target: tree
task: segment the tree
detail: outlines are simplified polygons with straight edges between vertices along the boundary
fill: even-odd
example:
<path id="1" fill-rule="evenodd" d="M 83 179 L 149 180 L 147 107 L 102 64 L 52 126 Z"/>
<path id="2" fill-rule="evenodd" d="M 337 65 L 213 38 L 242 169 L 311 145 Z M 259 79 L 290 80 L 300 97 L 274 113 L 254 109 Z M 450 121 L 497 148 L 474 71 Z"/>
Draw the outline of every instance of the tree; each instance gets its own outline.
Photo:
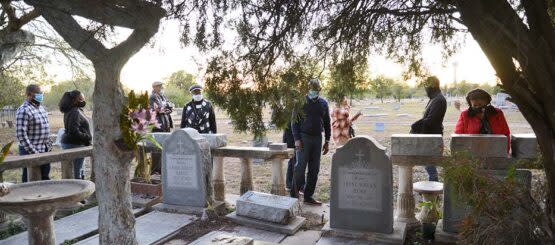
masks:
<path id="1" fill-rule="evenodd" d="M 124 99 L 123 91 L 120 81 L 121 70 L 131 56 L 140 50 L 157 31 L 161 18 L 165 15 L 165 11 L 156 4 L 138 0 L 122 1 L 118 0 L 90 1 L 54 0 L 49 1 L 31 0 L 24 0 L 27 4 L 31 5 L 63 38 L 71 47 L 80 52 L 93 63 L 95 71 L 95 87 L 93 95 L 94 106 L 93 119 L 95 123 L 93 152 L 94 162 L 93 166 L 96 177 L 96 192 L 99 203 L 99 224 L 100 244 L 137 244 L 134 228 L 134 217 L 131 204 L 129 174 L 133 153 L 125 147 L 121 139 L 121 133 L 119 127 L 119 116 L 122 111 Z M 123 27 L 133 30 L 127 39 L 111 48 L 107 48 L 91 31 L 81 27 L 73 16 L 78 16 L 88 19 L 96 25 L 106 27 L 114 26 Z"/>
<path id="2" fill-rule="evenodd" d="M 352 59 L 348 59 L 346 60 L 339 61 L 329 67 L 330 73 L 330 78 L 325 88 L 328 99 L 334 102 L 340 102 L 344 97 L 348 97 L 352 99 L 356 97 L 361 98 L 367 91 L 367 59 L 356 60 Z"/>
<path id="3" fill-rule="evenodd" d="M 93 108 L 93 100 L 94 82 L 91 78 L 87 77 L 79 77 L 74 79 L 60 82 L 52 86 L 48 92 L 45 95 L 43 104 L 50 110 L 58 110 L 58 105 L 60 100 L 65 92 L 75 90 L 79 90 L 84 95 L 87 102 L 87 108 L 89 109 Z"/>
<path id="4" fill-rule="evenodd" d="M 21 81 L 18 78 L 10 76 L 6 74 L 1 74 L 0 77 L 0 92 L 0 109 L 6 106 L 10 106 L 15 107 L 19 106 L 23 100 L 25 87 Z"/>
<path id="5" fill-rule="evenodd" d="M 388 56 L 406 64 L 409 72 L 420 75 L 423 43 L 440 44 L 446 56 L 452 55 L 459 43 L 458 33 L 467 32 L 476 40 L 494 68 L 504 90 L 508 92 L 534 130 L 542 153 L 547 182 L 546 215 L 551 239 L 555 229 L 555 82 L 555 63 L 551 61 L 555 54 L 554 2 L 545 0 L 500 0 L 494 1 L 472 0 L 416 1 L 387 0 L 377 1 L 329 1 L 325 0 L 305 1 L 261 0 L 253 2 L 247 1 L 204 1 L 187 4 L 184 11 L 196 11 L 200 13 L 214 13 L 214 22 L 209 22 L 207 15 L 199 14 L 196 22 L 201 24 L 196 33 L 196 43 L 206 43 L 211 38 L 219 37 L 222 14 L 234 13 L 239 43 L 235 49 L 242 53 L 236 61 L 245 63 L 247 73 L 263 68 L 271 73 L 272 65 L 289 60 L 300 52 L 318 52 L 323 60 L 329 57 L 344 55 L 355 56 L 365 56 L 374 51 L 385 52 Z M 205 35 L 207 23 L 212 23 L 213 35 Z M 258 79 L 255 83 L 264 83 L 265 79 Z M 307 46 L 316 48 L 300 49 Z"/>
<path id="6" fill-rule="evenodd" d="M 164 79 L 165 83 L 165 94 L 171 102 L 175 103 L 177 106 L 182 107 L 191 100 L 191 95 L 189 92 L 189 87 L 195 83 L 195 77 L 191 74 L 188 73 L 182 70 L 171 73 L 171 75 Z"/>
<path id="7" fill-rule="evenodd" d="M 409 97 L 410 93 L 409 88 L 406 84 L 399 82 L 394 82 L 394 83 L 391 88 L 391 92 L 393 97 L 399 102 L 401 102 L 401 99 Z"/>
<path id="8" fill-rule="evenodd" d="M 383 99 L 392 95 L 392 90 L 391 90 L 395 80 L 381 76 L 378 76 L 378 77 L 371 80 L 370 83 L 371 91 L 375 94 L 376 98 L 380 99 L 383 104 Z"/>

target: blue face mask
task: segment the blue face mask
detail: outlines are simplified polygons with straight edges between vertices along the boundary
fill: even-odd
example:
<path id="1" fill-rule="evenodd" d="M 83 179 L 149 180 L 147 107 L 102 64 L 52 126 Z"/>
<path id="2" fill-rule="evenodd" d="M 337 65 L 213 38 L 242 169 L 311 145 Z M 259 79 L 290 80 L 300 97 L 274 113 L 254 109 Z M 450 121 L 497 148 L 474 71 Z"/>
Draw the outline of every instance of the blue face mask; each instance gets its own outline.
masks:
<path id="1" fill-rule="evenodd" d="M 44 98 L 44 94 L 42 93 L 38 93 L 34 95 L 34 100 L 39 103 L 43 103 L 42 102 Z"/>
<path id="2" fill-rule="evenodd" d="M 308 95 L 308 96 L 310 99 L 314 99 L 318 97 L 319 93 L 318 91 L 313 90 L 309 90 Z"/>

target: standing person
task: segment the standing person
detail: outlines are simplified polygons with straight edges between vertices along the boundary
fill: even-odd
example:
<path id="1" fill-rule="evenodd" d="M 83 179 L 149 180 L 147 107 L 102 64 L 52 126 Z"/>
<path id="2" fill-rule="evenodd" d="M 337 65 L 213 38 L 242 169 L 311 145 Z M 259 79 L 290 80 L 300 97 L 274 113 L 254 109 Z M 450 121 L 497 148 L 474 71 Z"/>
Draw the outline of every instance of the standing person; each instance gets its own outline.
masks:
<path id="1" fill-rule="evenodd" d="M 426 93 L 429 98 L 429 100 L 422 118 L 411 125 L 411 133 L 420 134 L 439 134 L 443 135 L 443 121 L 447 108 L 446 98 L 442 95 L 440 87 L 440 82 L 438 78 L 434 76 L 431 76 L 426 78 L 424 85 Z M 437 168 L 434 166 L 425 166 L 429 177 L 429 181 L 438 181 L 438 177 Z"/>
<path id="2" fill-rule="evenodd" d="M 343 97 L 342 101 L 337 103 L 332 113 L 333 122 L 332 124 L 333 142 L 338 146 L 344 145 L 351 137 L 354 137 L 354 130 L 352 130 L 352 124 L 362 114 L 360 111 L 350 119 L 350 107 L 347 98 Z"/>
<path id="3" fill-rule="evenodd" d="M 86 105 L 85 97 L 79 90 L 72 90 L 74 91 L 64 93 L 59 103 L 59 109 L 64 115 L 64 125 L 65 131 L 61 140 L 61 147 L 64 149 L 68 149 L 87 146 L 90 146 L 92 141 L 92 137 L 88 120 L 84 114 L 83 109 Z M 84 179 L 85 176 L 83 166 L 84 158 L 78 158 L 73 161 L 74 173 L 74 179 Z"/>
<path id="4" fill-rule="evenodd" d="M 455 134 L 499 134 L 507 136 L 507 153 L 510 149 L 510 130 L 502 110 L 496 108 L 491 105 L 491 96 L 485 91 L 481 89 L 474 89 L 467 94 L 466 98 L 469 108 L 461 112 L 455 127 Z"/>
<path id="5" fill-rule="evenodd" d="M 317 79 L 311 79 L 309 82 L 309 89 L 303 109 L 302 113 L 293 113 L 292 126 L 292 130 L 295 141 L 295 145 L 297 157 L 297 162 L 294 174 L 293 187 L 291 191 L 291 197 L 299 198 L 299 192 L 302 191 L 300 187 L 304 186 L 304 203 L 311 205 L 319 205 L 323 204 L 313 198 L 318 177 L 321 154 L 327 154 L 329 150 L 329 143 L 331 136 L 331 128 L 328 102 L 319 96 L 321 88 L 321 82 Z M 322 147 L 322 132 L 325 132 L 325 142 Z M 308 166 L 308 171 L 305 184 L 305 171 Z"/>
<path id="6" fill-rule="evenodd" d="M 199 85 L 192 85 L 189 90 L 192 95 L 192 102 L 187 103 L 183 109 L 181 125 L 181 128 L 185 128 L 187 127 L 196 129 L 200 134 L 210 133 L 212 134 L 217 133 L 216 119 L 213 107 L 211 103 L 203 98 L 202 91 L 202 87 Z"/>
<path id="7" fill-rule="evenodd" d="M 49 138 L 50 132 L 48 119 L 48 115 L 44 108 L 41 104 L 43 100 L 44 96 L 39 85 L 30 85 L 26 87 L 26 99 L 16 112 L 16 136 L 19 142 L 19 154 L 24 155 L 48 152 L 52 150 L 52 143 Z M 40 166 L 42 180 L 49 180 L 50 163 L 47 163 Z M 22 177 L 22 182 L 27 182 L 27 168 L 23 168 Z"/>
<path id="8" fill-rule="evenodd" d="M 292 189 L 293 181 L 293 174 L 296 162 L 296 154 L 295 154 L 289 159 L 288 164 L 286 176 L 286 187 L 289 191 Z M 295 142 L 292 131 L 291 127 L 291 123 L 290 121 L 287 125 L 286 129 L 284 130 L 282 138 L 282 142 L 287 144 L 287 148 L 295 148 Z"/>
<path id="9" fill-rule="evenodd" d="M 159 128 L 154 127 L 153 132 L 170 132 L 173 127 L 173 122 L 171 116 L 173 109 L 171 103 L 168 99 L 163 92 L 163 83 L 159 81 L 152 82 L 153 91 L 150 97 L 150 107 L 156 111 L 156 116 L 157 120 L 160 125 Z"/>

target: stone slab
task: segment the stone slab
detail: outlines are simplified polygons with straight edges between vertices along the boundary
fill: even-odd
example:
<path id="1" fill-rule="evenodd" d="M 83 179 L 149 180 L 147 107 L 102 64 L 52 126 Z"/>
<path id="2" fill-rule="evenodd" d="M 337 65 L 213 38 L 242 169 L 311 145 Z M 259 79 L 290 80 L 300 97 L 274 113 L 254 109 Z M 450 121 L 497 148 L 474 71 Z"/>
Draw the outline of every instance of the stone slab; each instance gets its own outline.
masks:
<path id="1" fill-rule="evenodd" d="M 97 232 L 98 228 L 98 207 L 94 207 L 78 213 L 54 221 L 54 230 L 57 243 L 62 243 L 67 240 L 71 240 L 82 237 L 89 234 Z M 0 244 L 15 245 L 28 244 L 28 232 L 23 232 L 0 241 Z"/>
<path id="2" fill-rule="evenodd" d="M 321 236 L 319 231 L 311 230 L 306 230 L 304 231 L 300 231 L 295 234 L 296 235 L 286 237 L 282 242 L 282 244 L 293 245 L 312 245 L 317 243 Z"/>
<path id="3" fill-rule="evenodd" d="M 212 231 L 196 240 L 188 244 L 191 245 L 253 245 L 254 241 L 252 238 L 243 236 L 237 236 L 231 233 L 226 232 L 222 231 Z"/>
<path id="4" fill-rule="evenodd" d="M 457 199 L 454 192 L 452 193 L 449 183 L 445 183 L 444 190 L 443 220 L 443 231 L 451 233 L 458 233 L 457 225 L 463 220 L 464 216 L 470 211 L 470 207 L 466 205 L 463 201 Z M 532 175 L 529 170 L 525 170 L 517 169 L 515 175 L 515 179 L 524 186 L 527 190 L 531 190 L 531 181 Z M 484 170 L 492 172 L 494 177 L 501 178 L 506 177 L 506 170 Z"/>
<path id="5" fill-rule="evenodd" d="M 473 157 L 502 157 L 507 158 L 507 144 L 508 144 L 506 136 L 502 135 L 494 135 L 472 134 L 452 134 L 451 139 L 451 152 L 466 152 L 470 153 Z"/>
<path id="6" fill-rule="evenodd" d="M 136 237 L 139 245 L 146 245 L 155 243 L 167 237 L 175 235 L 183 227 L 196 220 L 197 219 L 193 216 L 182 214 L 167 213 L 163 212 L 154 211 L 144 215 L 136 219 L 135 229 L 136 231 Z M 94 245 L 99 244 L 99 235 L 94 236 L 75 244 L 82 245 Z"/>
<path id="7" fill-rule="evenodd" d="M 243 236 L 250 237 L 254 239 L 256 245 L 256 242 L 264 242 L 273 244 L 276 243 L 280 243 L 287 235 L 280 233 L 264 230 L 254 228 L 246 226 L 236 226 L 226 231 L 238 236 Z"/>
<path id="8" fill-rule="evenodd" d="M 151 198 L 144 197 L 140 195 L 132 195 L 132 203 L 133 207 L 137 207 L 142 208 L 151 207 L 161 202 L 162 198 L 158 196 Z"/>
<path id="9" fill-rule="evenodd" d="M 372 232 L 393 233 L 393 196 L 392 165 L 384 147 L 371 137 L 359 136 L 350 140 L 336 151 L 332 158 L 330 213 L 331 227 L 336 228 Z"/>
<path id="10" fill-rule="evenodd" d="M 211 150 L 212 149 L 213 149 L 225 146 L 227 145 L 227 136 L 224 134 L 201 134 L 201 136 L 205 138 L 209 144 Z"/>
<path id="11" fill-rule="evenodd" d="M 539 146 L 535 134 L 512 134 L 511 137 L 511 149 L 513 157 L 519 159 L 532 159 L 538 157 L 539 153 Z"/>
<path id="12" fill-rule="evenodd" d="M 254 227 L 260 229 L 291 235 L 295 234 L 302 226 L 307 220 L 303 217 L 298 216 L 289 223 L 290 224 L 285 225 L 273 223 L 245 217 L 239 216 L 234 211 L 226 216 L 227 217 L 236 223 L 242 225 Z"/>
<path id="13" fill-rule="evenodd" d="M 284 196 L 281 196 L 258 192 L 250 191 L 241 196 L 236 203 L 236 214 L 240 216 L 281 224 L 288 224 L 297 214 L 299 212 L 300 206 L 298 199 Z"/>
<path id="14" fill-rule="evenodd" d="M 318 245 L 340 245 L 338 244 L 345 245 L 370 245 L 368 244 L 375 245 L 384 245 L 388 243 L 373 242 L 371 244 L 369 241 L 360 239 L 356 239 L 339 237 L 323 237 L 315 244 Z"/>
<path id="15" fill-rule="evenodd" d="M 438 134 L 393 134 L 391 137 L 391 155 L 414 156 L 443 156 L 443 151 L 444 145 L 442 135 Z"/>
<path id="16" fill-rule="evenodd" d="M 376 232 L 369 232 L 359 231 L 344 229 L 330 228 L 330 221 L 322 228 L 322 237 L 340 237 L 345 238 L 365 240 L 367 244 L 403 244 L 406 236 L 407 224 L 400 222 L 395 222 L 393 226 L 393 232 L 389 234 L 380 233 Z"/>
<path id="17" fill-rule="evenodd" d="M 160 204 L 157 204 L 152 207 L 153 209 L 158 211 L 170 213 L 185 214 L 189 214 L 201 216 L 203 213 L 207 208 L 194 206 L 174 205 L 162 203 L 158 203 Z M 212 208 L 217 212 L 215 213 L 221 214 L 225 213 L 225 203 L 223 202 L 215 201 L 212 206 Z"/>

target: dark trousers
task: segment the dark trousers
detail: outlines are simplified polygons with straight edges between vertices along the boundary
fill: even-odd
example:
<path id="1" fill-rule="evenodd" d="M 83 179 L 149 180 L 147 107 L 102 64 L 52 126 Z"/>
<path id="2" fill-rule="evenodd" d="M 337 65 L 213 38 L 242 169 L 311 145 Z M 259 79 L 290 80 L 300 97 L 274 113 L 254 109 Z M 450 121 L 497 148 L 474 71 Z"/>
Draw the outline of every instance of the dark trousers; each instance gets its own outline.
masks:
<path id="1" fill-rule="evenodd" d="M 438 181 L 438 175 L 437 168 L 434 166 L 426 166 L 425 168 L 427 172 L 429 177 L 429 181 Z"/>
<path id="2" fill-rule="evenodd" d="M 295 153 L 291 159 L 289 159 L 288 164 L 286 176 L 286 186 L 288 189 L 292 189 L 293 182 L 293 178 L 296 161 L 296 155 Z"/>
<path id="3" fill-rule="evenodd" d="M 321 154 L 322 150 L 322 136 L 320 135 L 314 136 L 305 134 L 301 134 L 301 140 L 303 147 L 301 150 L 296 152 L 297 156 L 297 163 L 295 167 L 293 185 L 291 194 L 296 196 L 300 187 L 304 186 L 304 199 L 307 200 L 312 199 L 317 182 L 320 165 Z M 306 175 L 306 184 L 305 181 L 305 173 L 308 167 L 308 171 Z"/>
<path id="4" fill-rule="evenodd" d="M 40 165 L 41 173 L 41 179 L 44 180 L 50 180 L 49 176 L 50 170 L 50 163 L 48 163 L 46 164 Z M 27 172 L 27 168 L 23 168 L 22 177 L 22 182 L 27 182 L 28 180 Z M 29 155 L 29 154 L 25 149 L 23 146 L 19 146 L 19 154 L 22 155 Z"/>

